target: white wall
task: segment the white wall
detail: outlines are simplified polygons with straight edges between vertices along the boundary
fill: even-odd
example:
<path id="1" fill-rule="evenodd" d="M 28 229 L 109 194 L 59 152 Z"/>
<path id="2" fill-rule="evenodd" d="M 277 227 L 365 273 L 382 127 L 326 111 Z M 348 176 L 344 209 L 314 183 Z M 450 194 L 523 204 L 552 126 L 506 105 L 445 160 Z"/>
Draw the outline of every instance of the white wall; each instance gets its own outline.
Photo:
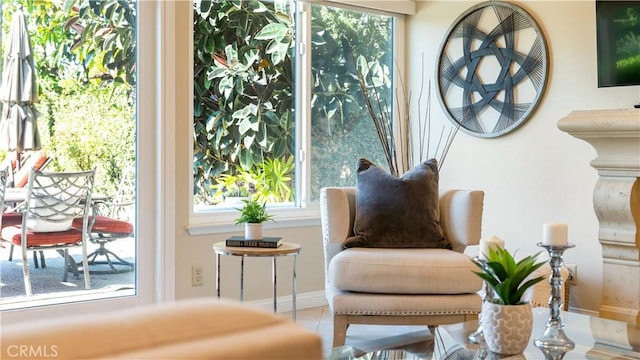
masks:
<path id="1" fill-rule="evenodd" d="M 595 6 L 593 1 L 529 1 L 519 3 L 536 21 L 546 36 L 550 59 L 550 72 L 546 93 L 537 111 L 521 128 L 502 137 L 490 139 L 478 138 L 460 132 L 454 142 L 441 174 L 441 187 L 481 188 L 485 193 L 483 236 L 495 235 L 505 240 L 508 248 L 524 254 L 540 251 L 536 243 L 542 240 L 542 223 L 561 222 L 569 225 L 569 241 L 577 245 L 565 253 L 565 262 L 578 265 L 578 284 L 572 288 L 570 306 L 577 310 L 597 311 L 601 301 L 601 281 L 602 277 L 601 248 L 598 239 L 598 223 L 592 205 L 592 194 L 598 173 L 588 163 L 597 155 L 591 146 L 559 130 L 556 122 L 574 110 L 629 108 L 640 101 L 640 87 L 598 89 L 596 71 Z M 436 1 L 422 1 L 417 3 L 417 14 L 409 19 L 407 46 L 411 50 L 409 69 L 416 71 L 421 67 L 421 54 L 425 55 L 425 65 L 435 78 L 435 65 L 441 42 L 452 23 L 467 9 L 480 2 Z M 431 117 L 448 122 L 435 98 Z"/>
<path id="2" fill-rule="evenodd" d="M 597 311 L 600 303 L 601 273 L 601 251 L 597 236 L 597 220 L 593 211 L 591 195 L 598 174 L 588 165 L 596 153 L 589 145 L 558 130 L 556 125 L 558 120 L 573 110 L 627 108 L 640 101 L 639 87 L 598 89 L 596 85 L 595 32 L 594 1 L 537 1 L 520 3 L 536 19 L 546 35 L 550 54 L 551 70 L 546 94 L 537 112 L 517 131 L 496 139 L 480 139 L 461 133 L 457 137 L 446 161 L 441 177 L 441 186 L 483 189 L 486 193 L 483 236 L 495 235 L 504 239 L 509 249 L 527 253 L 539 251 L 535 244 L 541 240 L 542 223 L 563 222 L 569 225 L 569 240 L 578 246 L 566 252 L 566 262 L 578 264 L 579 284 L 572 288 L 571 307 L 587 311 Z M 176 46 L 177 61 L 176 70 L 176 145 L 175 211 L 176 215 L 175 294 L 176 298 L 214 295 L 214 257 L 211 245 L 226 238 L 228 234 L 192 237 L 184 230 L 188 225 L 191 161 L 189 154 L 191 131 L 188 112 L 190 82 L 185 59 L 190 52 L 185 43 L 177 41 Z M 434 72 L 438 48 L 448 28 L 459 15 L 477 2 L 441 1 L 417 2 L 417 14 L 408 19 L 409 72 L 420 70 L 422 53 L 430 73 Z M 320 226 L 267 231 L 269 236 L 282 235 L 288 240 L 301 243 L 304 249 L 299 260 L 298 293 L 321 292 L 324 285 Z M 246 300 L 268 299 L 271 295 L 268 261 L 249 265 L 246 282 Z M 226 258 L 223 267 L 223 297 L 237 298 L 238 263 Z M 191 264 L 205 265 L 204 287 L 191 287 Z M 288 295 L 290 288 L 286 262 L 282 260 L 281 295 Z M 447 121 L 434 96 L 432 115 L 434 121 Z M 188 35 L 190 23 L 178 24 Z"/>

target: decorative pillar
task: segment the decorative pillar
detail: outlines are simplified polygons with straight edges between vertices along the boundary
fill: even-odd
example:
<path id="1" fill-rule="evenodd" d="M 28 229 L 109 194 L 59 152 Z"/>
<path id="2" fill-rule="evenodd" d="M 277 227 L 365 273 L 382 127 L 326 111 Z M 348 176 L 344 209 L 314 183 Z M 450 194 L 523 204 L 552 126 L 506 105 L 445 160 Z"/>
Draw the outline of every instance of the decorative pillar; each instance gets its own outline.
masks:
<path id="1" fill-rule="evenodd" d="M 587 142 L 595 148 L 598 156 L 590 163 L 598 172 L 599 178 L 595 187 L 593 197 L 594 210 L 599 221 L 599 239 L 603 252 L 603 278 L 602 301 L 599 316 L 634 323 L 640 323 L 640 110 L 619 110 L 575 111 L 558 121 L 559 129 Z"/>

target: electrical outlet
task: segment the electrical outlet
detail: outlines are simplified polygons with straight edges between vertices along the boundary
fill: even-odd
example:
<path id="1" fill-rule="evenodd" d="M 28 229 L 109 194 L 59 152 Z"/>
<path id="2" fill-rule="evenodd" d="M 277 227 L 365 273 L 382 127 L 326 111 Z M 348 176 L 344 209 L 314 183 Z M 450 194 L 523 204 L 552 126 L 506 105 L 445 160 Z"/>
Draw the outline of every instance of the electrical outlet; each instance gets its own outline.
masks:
<path id="1" fill-rule="evenodd" d="M 203 284 L 203 269 L 202 265 L 192 265 L 192 286 L 202 286 Z"/>
<path id="2" fill-rule="evenodd" d="M 570 274 L 568 282 L 572 285 L 577 285 L 577 265 L 575 264 L 565 264 L 565 267 L 569 270 Z"/>

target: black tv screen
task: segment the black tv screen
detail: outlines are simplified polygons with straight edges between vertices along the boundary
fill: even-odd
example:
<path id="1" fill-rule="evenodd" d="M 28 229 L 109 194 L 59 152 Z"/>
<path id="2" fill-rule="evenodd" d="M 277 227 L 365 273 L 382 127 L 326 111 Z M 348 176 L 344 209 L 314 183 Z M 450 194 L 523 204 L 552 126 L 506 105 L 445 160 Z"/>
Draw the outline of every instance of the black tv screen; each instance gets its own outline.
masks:
<path id="1" fill-rule="evenodd" d="M 640 1 L 634 1 L 596 0 L 597 53 L 598 77 L 598 87 L 622 86 L 631 85 L 640 85 Z"/>

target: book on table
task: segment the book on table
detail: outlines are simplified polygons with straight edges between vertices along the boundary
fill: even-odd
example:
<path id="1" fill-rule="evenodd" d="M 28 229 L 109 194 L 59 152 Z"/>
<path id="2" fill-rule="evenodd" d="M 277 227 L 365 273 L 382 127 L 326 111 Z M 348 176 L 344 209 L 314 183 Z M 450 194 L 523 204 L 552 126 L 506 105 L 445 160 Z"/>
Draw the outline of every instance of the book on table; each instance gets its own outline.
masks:
<path id="1" fill-rule="evenodd" d="M 232 236 L 226 240 L 226 246 L 241 247 L 249 247 L 272 248 L 279 248 L 282 244 L 282 237 L 264 237 L 263 239 L 253 240 L 246 239 L 242 236 Z"/>

